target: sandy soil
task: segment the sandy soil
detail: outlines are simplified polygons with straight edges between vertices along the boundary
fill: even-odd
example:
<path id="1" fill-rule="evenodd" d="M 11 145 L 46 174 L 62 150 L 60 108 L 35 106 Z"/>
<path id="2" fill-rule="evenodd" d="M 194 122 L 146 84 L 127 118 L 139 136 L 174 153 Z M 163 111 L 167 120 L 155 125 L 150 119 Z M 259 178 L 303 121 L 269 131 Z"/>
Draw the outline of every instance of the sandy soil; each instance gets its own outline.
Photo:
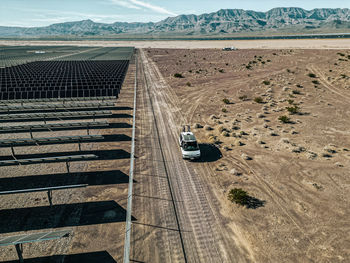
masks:
<path id="1" fill-rule="evenodd" d="M 232 249 L 237 249 L 236 261 L 269 262 L 348 262 L 350 258 L 349 220 L 347 216 L 350 212 L 349 200 L 350 180 L 348 176 L 350 165 L 349 116 L 350 80 L 349 76 L 350 50 L 241 50 L 233 52 L 224 52 L 219 50 L 149 49 L 146 54 L 159 70 L 164 93 L 169 94 L 160 104 L 160 111 L 169 112 L 167 125 L 179 131 L 184 121 L 190 125 L 199 124 L 205 127 L 194 129 L 200 143 L 216 144 L 223 157 L 216 160 L 188 164 L 202 183 L 206 182 L 210 189 L 205 192 L 208 198 L 218 206 L 217 222 L 231 234 Z M 228 191 L 233 188 L 243 188 L 254 200 L 251 207 L 244 207 L 231 203 L 227 198 Z M 295 114 L 290 114 L 285 107 L 296 107 L 299 111 Z M 285 124 L 277 119 L 281 116 L 287 116 L 291 121 Z M 235 262 L 234 258 L 226 254 L 225 262 Z M 175 73 L 181 73 L 184 78 L 174 78 Z M 229 103 L 225 104 L 222 99 L 228 99 Z"/>
<path id="2" fill-rule="evenodd" d="M 88 183 L 89 187 L 70 190 L 53 191 L 53 202 L 54 206 L 50 208 L 45 192 L 1 196 L 0 209 L 0 237 L 26 233 L 40 232 L 61 229 L 73 229 L 73 235 L 68 238 L 24 245 L 24 258 L 33 260 L 27 262 L 118 262 L 122 259 L 124 234 L 125 230 L 126 202 L 129 168 L 129 154 L 131 146 L 131 138 L 132 110 L 135 64 L 130 64 L 129 69 L 120 96 L 116 102 L 115 118 L 101 119 L 96 120 L 106 120 L 112 125 L 108 129 L 90 129 L 90 135 L 122 135 L 124 139 L 95 143 L 83 143 L 80 152 L 77 144 L 72 144 L 26 147 L 19 147 L 15 148 L 16 155 L 30 156 L 37 155 L 45 156 L 46 153 L 54 153 L 67 152 L 71 154 L 86 154 L 91 152 L 101 157 L 101 160 L 71 163 L 69 174 L 64 163 L 0 167 L 0 189 L 5 191 L 9 187 L 18 184 L 24 188 L 53 185 L 80 184 Z M 87 135 L 87 130 L 74 130 L 72 131 L 34 132 L 34 137 L 50 137 L 72 135 Z M 9 246 L 0 248 L 0 262 L 17 259 L 15 247 Z M 1 134 L 0 138 L 29 138 L 29 133 L 13 133 L 11 134 Z M 0 158 L 11 155 L 10 149 L 2 148 Z M 66 122 L 93 121 L 90 119 L 84 120 L 70 120 Z"/>
<path id="3" fill-rule="evenodd" d="M 133 46 L 137 48 L 172 48 L 195 49 L 204 49 L 221 48 L 230 46 L 234 46 L 240 49 L 292 49 L 346 49 L 350 48 L 350 39 L 306 39 L 304 40 L 238 40 L 226 41 L 221 40 L 183 41 L 109 41 L 42 41 L 0 40 L 0 45 L 36 45 L 40 46 L 53 45 L 65 45 L 88 46 Z"/>

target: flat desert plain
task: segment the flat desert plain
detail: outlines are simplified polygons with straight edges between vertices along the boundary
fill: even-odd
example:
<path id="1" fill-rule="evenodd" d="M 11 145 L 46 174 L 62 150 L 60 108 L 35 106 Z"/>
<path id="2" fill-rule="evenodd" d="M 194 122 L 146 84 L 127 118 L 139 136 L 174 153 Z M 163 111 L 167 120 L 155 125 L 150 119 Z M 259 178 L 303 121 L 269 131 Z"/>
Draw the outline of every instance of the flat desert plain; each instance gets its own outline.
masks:
<path id="1" fill-rule="evenodd" d="M 350 262 L 350 224 L 348 216 L 350 212 L 350 180 L 349 176 L 350 162 L 350 112 L 349 108 L 350 92 L 350 50 L 292 49 L 250 49 L 226 52 L 218 49 L 146 49 L 146 54 L 158 67 L 160 72 L 175 93 L 184 118 L 191 126 L 200 143 L 216 144 L 223 156 L 218 160 L 208 164 L 212 172 L 201 176 L 206 177 L 220 202 L 221 215 L 229 220 L 231 231 L 242 233 L 239 237 L 255 262 Z M 253 198 L 250 206 L 242 206 L 231 203 L 227 198 L 229 189 L 242 188 Z"/>
<path id="2" fill-rule="evenodd" d="M 38 41 L 15 40 L 0 40 L 0 45 L 20 46 L 25 45 L 41 46 L 54 45 L 63 46 L 67 45 L 84 46 L 133 46 L 136 48 L 171 48 L 194 49 L 204 49 L 221 48 L 230 46 L 234 46 L 240 49 L 286 49 L 294 48 L 299 49 L 350 49 L 350 39 L 311 39 L 295 40 L 290 40 L 196 40 L 178 41 L 174 40 L 168 41 L 160 40 L 150 41 L 152 40 L 144 41 L 109 41 L 93 40 L 71 41 L 44 41 L 36 40 Z"/>

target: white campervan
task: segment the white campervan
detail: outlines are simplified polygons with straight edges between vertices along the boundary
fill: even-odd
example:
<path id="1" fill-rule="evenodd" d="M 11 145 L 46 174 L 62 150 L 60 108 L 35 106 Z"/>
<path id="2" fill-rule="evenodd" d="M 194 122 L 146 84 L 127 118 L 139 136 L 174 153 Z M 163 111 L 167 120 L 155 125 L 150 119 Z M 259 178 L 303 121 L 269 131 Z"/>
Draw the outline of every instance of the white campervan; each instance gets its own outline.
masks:
<path id="1" fill-rule="evenodd" d="M 187 132 L 186 129 L 186 125 L 185 127 L 184 125 L 183 130 L 180 134 L 179 138 L 179 142 L 182 154 L 183 159 L 191 159 L 191 160 L 195 159 L 199 159 L 201 155 L 199 147 L 196 139 L 194 135 L 190 130 L 190 126 L 187 126 Z"/>

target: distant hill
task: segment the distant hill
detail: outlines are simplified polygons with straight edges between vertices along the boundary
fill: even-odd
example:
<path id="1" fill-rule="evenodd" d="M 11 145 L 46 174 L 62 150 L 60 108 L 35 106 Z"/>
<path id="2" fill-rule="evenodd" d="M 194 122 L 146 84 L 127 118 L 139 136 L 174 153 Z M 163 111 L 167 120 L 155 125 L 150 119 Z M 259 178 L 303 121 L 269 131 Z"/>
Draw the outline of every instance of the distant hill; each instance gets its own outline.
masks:
<path id="1" fill-rule="evenodd" d="M 87 20 L 54 24 L 44 27 L 25 28 L 21 27 L 0 27 L 0 37 L 8 37 L 12 36 L 17 37 L 60 36 L 97 36 L 128 35 L 132 34 L 141 35 L 167 35 L 190 36 L 213 35 L 221 35 L 252 32 L 262 32 L 266 31 L 273 32 L 320 32 L 324 31 L 331 32 L 336 29 L 346 32 L 350 32 L 350 9 L 331 9 L 325 8 L 321 9 L 305 10 L 301 8 L 290 7 L 288 8 L 275 8 L 265 12 L 260 12 L 238 9 L 224 9 L 211 13 L 199 15 L 181 15 L 174 17 L 170 17 L 159 22 L 139 23 L 116 22 L 112 24 L 96 23 L 91 20 Z"/>

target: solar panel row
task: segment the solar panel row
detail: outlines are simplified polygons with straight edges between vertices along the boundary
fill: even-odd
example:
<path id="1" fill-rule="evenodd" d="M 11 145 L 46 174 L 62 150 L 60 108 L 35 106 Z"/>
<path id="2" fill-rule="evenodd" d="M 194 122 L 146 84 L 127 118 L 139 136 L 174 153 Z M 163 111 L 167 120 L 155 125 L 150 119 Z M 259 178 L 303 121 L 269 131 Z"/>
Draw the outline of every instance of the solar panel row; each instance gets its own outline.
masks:
<path id="1" fill-rule="evenodd" d="M 99 140 L 103 140 L 105 138 L 101 135 L 84 135 L 80 136 L 65 136 L 55 137 L 33 138 L 28 138 L 12 139 L 8 139 L 0 140 L 0 147 L 13 147 L 17 146 L 38 145 L 50 144 L 61 143 L 67 143 L 82 142 Z"/>
<path id="2" fill-rule="evenodd" d="M 129 60 L 110 60 L 108 61 L 40 61 L 4 68 L 0 68 L 0 100 L 23 99 L 61 98 L 78 97 L 89 97 L 112 96 L 117 98 L 128 68 Z"/>
<path id="3" fill-rule="evenodd" d="M 32 130 L 30 131 L 43 130 L 71 128 L 81 128 L 98 127 L 109 126 L 109 124 L 106 120 L 102 122 L 86 122 L 68 123 L 64 123 L 44 124 L 22 125 L 8 126 L 0 126 L 0 132 L 4 131 L 27 131 Z"/>
<path id="4" fill-rule="evenodd" d="M 1 237 L 0 240 L 0 246 L 4 246 L 20 244 L 48 240 L 56 239 L 61 238 L 67 236 L 71 234 L 71 230 L 60 230 L 58 231 L 52 231 L 36 233 L 29 234 L 25 234 L 7 237 Z"/>
<path id="5" fill-rule="evenodd" d="M 97 108 L 108 107 L 112 107 L 116 104 L 112 102 L 99 102 L 95 103 L 75 103 L 55 104 L 46 104 L 26 105 L 17 106 L 15 105 L 1 105 L 0 103 L 0 111 L 5 111 L 14 110 L 18 111 L 25 110 L 54 110 L 58 109 L 79 108 Z"/>
<path id="6" fill-rule="evenodd" d="M 87 154 L 89 155 L 83 155 L 63 156 L 54 157 L 42 158 L 24 159 L 8 160 L 4 160 L 0 161 L 0 166 L 25 165 L 27 165 L 39 163 L 48 163 L 61 162 L 65 162 L 80 161 L 97 159 L 99 157 L 98 156 L 91 154 Z"/>
<path id="7" fill-rule="evenodd" d="M 99 97 L 86 97 L 66 98 L 52 98 L 32 99 L 24 99 L 4 100 L 0 100 L 0 105 L 14 104 L 35 103 L 49 103 L 56 102 L 85 101 L 103 101 L 113 100 L 117 99 L 113 96 L 103 96 Z"/>
<path id="8" fill-rule="evenodd" d="M 107 116 L 112 115 L 112 111 L 76 111 L 72 112 L 57 112 L 43 113 L 39 113 L 23 114 L 25 113 L 17 114 L 8 114 L 0 115 L 0 120 L 7 120 L 28 119 L 34 119 L 55 118 L 60 118 L 81 117 L 88 117 Z"/>

